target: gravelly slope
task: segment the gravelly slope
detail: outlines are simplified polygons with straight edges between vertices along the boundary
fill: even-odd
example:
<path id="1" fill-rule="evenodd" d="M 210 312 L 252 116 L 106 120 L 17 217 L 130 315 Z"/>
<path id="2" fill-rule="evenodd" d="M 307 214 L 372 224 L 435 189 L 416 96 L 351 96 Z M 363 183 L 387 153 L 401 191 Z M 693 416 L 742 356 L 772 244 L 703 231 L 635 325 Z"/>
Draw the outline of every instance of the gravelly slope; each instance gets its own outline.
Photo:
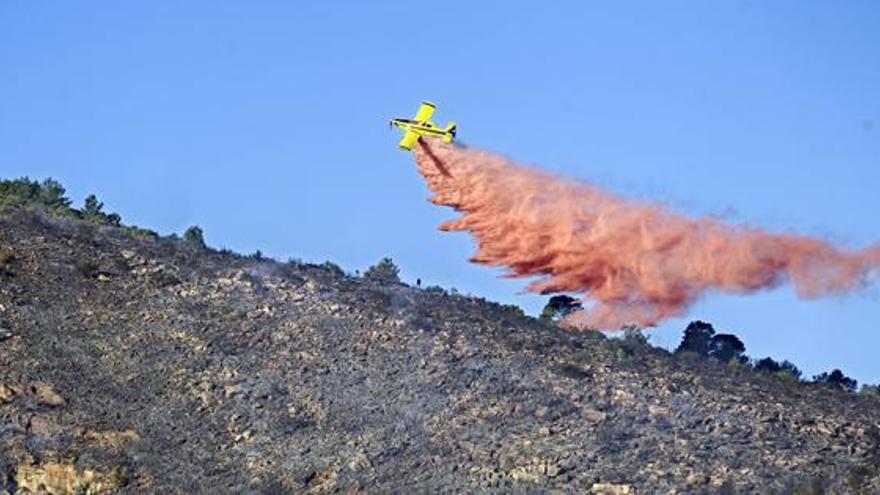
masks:
<path id="1" fill-rule="evenodd" d="M 120 230 L 15 210 L 0 217 L 0 245 L 12 248 L 0 271 L 0 482 L 8 491 L 89 489 L 94 492 L 229 493 L 473 493 L 590 493 L 876 493 L 880 484 L 880 415 L 877 400 L 815 386 L 799 385 L 592 334 L 572 333 L 521 316 L 515 309 L 472 298 L 346 277 L 321 267 L 277 263 L 200 250 L 176 240 L 135 240 Z"/>

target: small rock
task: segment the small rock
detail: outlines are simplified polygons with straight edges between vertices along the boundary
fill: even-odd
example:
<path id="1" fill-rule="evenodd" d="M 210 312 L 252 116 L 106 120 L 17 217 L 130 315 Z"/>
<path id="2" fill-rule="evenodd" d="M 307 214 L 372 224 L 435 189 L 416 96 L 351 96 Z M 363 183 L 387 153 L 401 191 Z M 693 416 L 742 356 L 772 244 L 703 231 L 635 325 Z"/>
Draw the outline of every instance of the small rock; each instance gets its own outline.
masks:
<path id="1" fill-rule="evenodd" d="M 631 485 L 624 484 L 602 483 L 594 483 L 591 488 L 591 492 L 596 495 L 630 495 L 636 493 Z"/>
<path id="2" fill-rule="evenodd" d="M 371 464 L 368 458 L 364 452 L 357 452 L 351 459 L 348 464 L 348 468 L 352 471 L 359 471 L 371 467 Z"/>
<path id="3" fill-rule="evenodd" d="M 66 400 L 61 395 L 55 391 L 51 385 L 43 383 L 37 383 L 32 385 L 32 391 L 33 393 L 39 401 L 47 405 L 54 406 L 62 406 L 66 404 Z"/>
<path id="4" fill-rule="evenodd" d="M 13 337 L 13 334 L 11 330 L 6 328 L 0 327 L 0 342 L 2 342 L 9 339 Z"/>
<path id="5" fill-rule="evenodd" d="M 19 391 L 15 388 L 11 386 L 4 384 L 0 383 L 0 403 L 7 402 L 11 400 Z"/>
<path id="6" fill-rule="evenodd" d="M 35 434 L 46 437 L 51 436 L 62 431 L 61 427 L 49 417 L 41 415 L 35 415 L 29 419 L 29 431 Z"/>
<path id="7" fill-rule="evenodd" d="M 236 385 L 226 385 L 224 388 L 224 394 L 227 398 L 232 397 L 239 394 L 241 392 L 241 388 L 240 385 L 234 384 Z"/>
<path id="8" fill-rule="evenodd" d="M 605 413 L 597 410 L 584 408 L 581 413 L 584 418 L 589 421 L 594 423 L 598 423 L 604 421 L 608 415 Z"/>

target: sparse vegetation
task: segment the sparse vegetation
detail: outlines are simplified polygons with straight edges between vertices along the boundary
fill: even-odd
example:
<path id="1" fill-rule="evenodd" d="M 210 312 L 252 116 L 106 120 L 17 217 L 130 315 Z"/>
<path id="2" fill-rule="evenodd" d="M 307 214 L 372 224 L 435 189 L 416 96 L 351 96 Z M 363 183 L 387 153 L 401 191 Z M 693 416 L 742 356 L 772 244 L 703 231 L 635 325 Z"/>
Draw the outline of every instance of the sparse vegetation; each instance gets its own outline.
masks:
<path id="1" fill-rule="evenodd" d="M 319 265 L 326 270 L 332 273 L 333 276 L 338 277 L 344 277 L 345 273 L 343 269 L 338 265 L 329 260 Z"/>
<path id="2" fill-rule="evenodd" d="M 99 201 L 95 194 L 91 194 L 85 198 L 83 209 L 79 212 L 82 218 L 90 222 L 98 224 L 109 224 L 115 226 L 121 226 L 121 217 L 115 213 L 108 214 L 103 211 L 104 203 Z"/>
<path id="3" fill-rule="evenodd" d="M 68 212 L 71 202 L 65 195 L 65 189 L 59 182 L 49 178 L 39 182 L 24 177 L 19 179 L 0 181 L 0 207 L 11 206 L 42 206 L 51 210 Z"/>
<path id="4" fill-rule="evenodd" d="M 368 279 L 384 283 L 400 283 L 399 273 L 399 269 L 394 263 L 392 259 L 388 257 L 384 257 L 374 265 L 368 268 L 364 273 L 364 277 Z"/>
<path id="5" fill-rule="evenodd" d="M 788 383 L 801 383 L 802 372 L 796 365 L 787 360 L 780 362 L 768 357 L 752 361 L 745 355 L 745 346 L 739 338 L 731 334 L 716 334 L 711 324 L 701 321 L 694 321 L 689 324 L 685 330 L 682 341 L 674 353 L 682 357 L 692 356 L 705 358 L 711 357 L 728 363 L 728 368 L 735 371 L 751 368 L 754 372 L 768 374 Z M 847 376 L 840 369 L 835 369 L 830 372 L 826 372 L 813 376 L 811 382 L 852 392 L 857 390 L 857 381 Z M 880 387 L 864 386 L 860 392 L 864 395 L 880 395 Z"/>
<path id="6" fill-rule="evenodd" d="M 781 364 L 769 357 L 765 357 L 765 358 L 755 361 L 753 365 L 753 369 L 758 372 L 768 373 L 783 379 L 791 381 L 799 381 L 802 374 L 800 369 L 788 360 L 784 360 Z"/>
<path id="7" fill-rule="evenodd" d="M 141 228 L 136 226 L 126 226 L 125 229 L 131 236 L 137 239 L 146 240 L 154 240 L 159 238 L 158 233 L 152 230 L 148 229 Z"/>

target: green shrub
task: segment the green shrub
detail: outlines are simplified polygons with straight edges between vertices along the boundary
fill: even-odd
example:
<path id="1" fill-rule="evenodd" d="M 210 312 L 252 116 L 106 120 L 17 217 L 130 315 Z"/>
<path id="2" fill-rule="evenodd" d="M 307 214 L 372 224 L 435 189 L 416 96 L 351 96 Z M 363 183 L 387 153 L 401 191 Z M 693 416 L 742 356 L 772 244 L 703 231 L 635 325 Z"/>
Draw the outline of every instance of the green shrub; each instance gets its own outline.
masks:
<path id="1" fill-rule="evenodd" d="M 128 233 L 128 234 L 137 239 L 148 240 L 154 240 L 159 237 L 158 233 L 149 229 L 146 229 L 135 226 L 126 226 L 125 229 Z"/>
<path id="2" fill-rule="evenodd" d="M 393 262 L 391 258 L 386 257 L 381 259 L 378 263 L 368 268 L 364 273 L 364 277 L 368 279 L 378 281 L 384 283 L 400 283 L 399 273 L 399 269 Z"/>
<path id="3" fill-rule="evenodd" d="M 190 226 L 184 233 L 183 238 L 185 241 L 199 248 L 205 248 L 206 244 L 204 240 L 204 236 L 203 231 L 199 226 Z"/>
<path id="4" fill-rule="evenodd" d="M 526 317 L 526 315 L 522 308 L 516 305 L 501 305 L 502 309 L 508 314 L 515 317 L 522 318 Z"/>
<path id="5" fill-rule="evenodd" d="M 634 325 L 627 325 L 622 328 L 624 333 L 623 340 L 628 343 L 642 345 L 648 345 L 649 341 L 649 337 L 643 333 L 642 329 Z"/>
<path id="6" fill-rule="evenodd" d="M 15 257 L 15 252 L 11 247 L 7 246 L 0 246 L 0 267 L 4 267 L 10 263 Z"/>
<path id="7" fill-rule="evenodd" d="M 40 189 L 40 201 L 46 206 L 53 209 L 65 209 L 70 207 L 71 202 L 65 195 L 65 188 L 57 181 L 48 177 L 42 182 Z"/>
<path id="8" fill-rule="evenodd" d="M 121 216 L 115 213 L 108 214 L 103 211 L 104 203 L 99 201 L 95 194 L 91 194 L 85 198 L 83 207 L 79 212 L 79 216 L 83 219 L 92 223 L 101 224 L 108 224 L 114 226 L 121 226 Z"/>
<path id="9" fill-rule="evenodd" d="M 121 226 L 121 216 L 115 213 L 111 213 L 111 214 L 106 215 L 105 219 L 108 224 L 115 226 Z"/>
<path id="10" fill-rule="evenodd" d="M 71 203 L 65 195 L 65 189 L 59 182 L 49 178 L 45 179 L 42 183 L 24 177 L 17 179 L 0 181 L 0 206 L 29 206 L 40 205 L 55 210 L 68 211 Z"/>
<path id="11" fill-rule="evenodd" d="M 103 212 L 103 203 L 99 201 L 94 194 L 90 194 L 85 200 L 83 209 L 81 211 L 84 219 L 95 223 L 99 223 L 103 221 L 105 216 Z"/>
<path id="12" fill-rule="evenodd" d="M 857 387 L 857 381 L 843 374 L 842 370 L 834 369 L 830 373 L 824 372 L 813 377 L 813 382 L 850 391 L 855 391 Z"/>
<path id="13" fill-rule="evenodd" d="M 777 372 L 772 375 L 783 381 L 790 383 L 796 383 L 800 382 L 799 377 L 789 371 L 782 370 Z"/>
<path id="14" fill-rule="evenodd" d="M 344 277 L 345 273 L 342 268 L 338 265 L 328 260 L 321 264 L 320 266 L 331 273 L 335 277 Z"/>
<path id="15" fill-rule="evenodd" d="M 748 363 L 738 358 L 731 358 L 728 362 L 728 369 L 735 372 L 741 371 L 749 367 Z"/>

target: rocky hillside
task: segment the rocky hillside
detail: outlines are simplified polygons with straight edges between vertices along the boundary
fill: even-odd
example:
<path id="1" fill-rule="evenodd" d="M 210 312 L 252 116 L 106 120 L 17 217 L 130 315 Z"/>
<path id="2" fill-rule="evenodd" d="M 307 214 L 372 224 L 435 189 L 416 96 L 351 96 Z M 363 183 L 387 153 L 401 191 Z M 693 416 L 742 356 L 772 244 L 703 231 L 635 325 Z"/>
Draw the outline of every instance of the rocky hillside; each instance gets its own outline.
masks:
<path id="1" fill-rule="evenodd" d="M 523 316 L 518 310 L 474 298 L 350 277 L 328 268 L 255 259 L 209 250 L 175 239 L 135 238 L 125 229 L 12 208 L 0 217 L 0 492 L 177 493 L 877 493 L 880 488 L 880 413 L 876 399 L 731 368 L 710 361 L 673 355 L 637 342 L 563 330 Z"/>

